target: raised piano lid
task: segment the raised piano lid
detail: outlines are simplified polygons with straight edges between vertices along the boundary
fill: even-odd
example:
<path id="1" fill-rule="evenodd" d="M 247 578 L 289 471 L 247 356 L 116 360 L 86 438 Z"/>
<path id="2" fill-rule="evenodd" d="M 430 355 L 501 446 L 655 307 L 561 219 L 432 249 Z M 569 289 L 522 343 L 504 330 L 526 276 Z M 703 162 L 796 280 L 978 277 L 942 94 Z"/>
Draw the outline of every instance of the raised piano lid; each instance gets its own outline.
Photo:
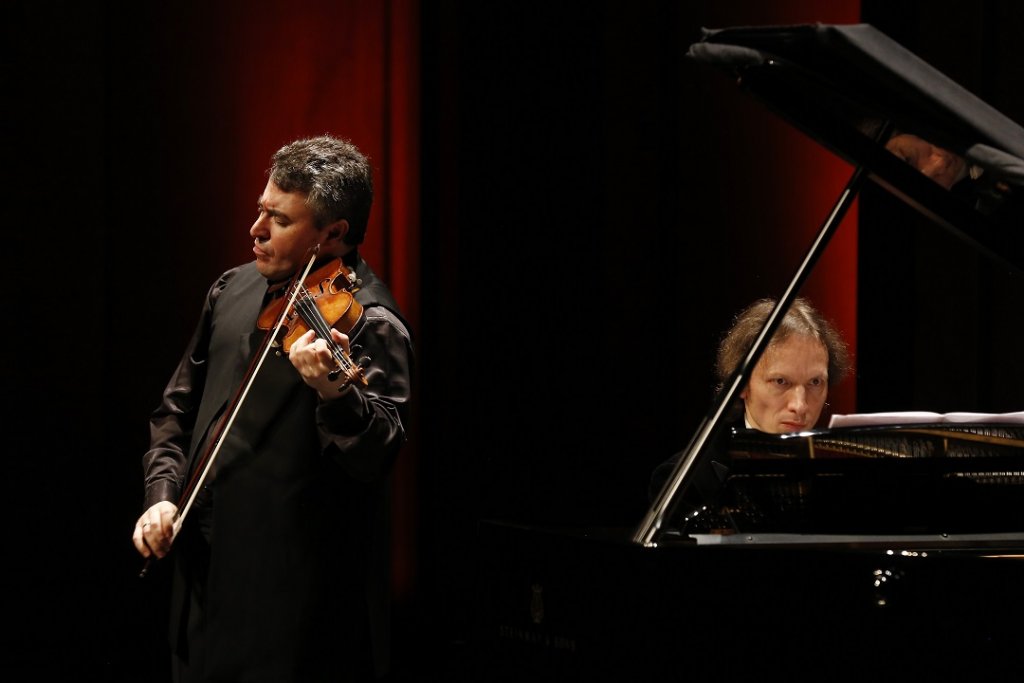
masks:
<path id="1" fill-rule="evenodd" d="M 1024 138 L 1024 128 L 1016 123 L 870 25 L 808 25 L 703 29 L 701 40 L 690 46 L 688 57 L 724 69 L 737 78 L 738 85 L 810 137 L 854 165 L 865 167 L 871 179 L 994 259 L 1007 261 L 1024 270 Z M 872 136 L 886 123 L 960 155 L 983 172 L 978 179 L 958 183 L 950 192 L 888 153 L 882 153 Z"/>
<path id="2" fill-rule="evenodd" d="M 689 47 L 690 58 L 724 69 L 735 77 L 739 86 L 825 147 L 856 167 L 846 194 L 855 194 L 864 175 L 994 260 L 1024 271 L 1024 129 L 870 25 L 808 25 L 703 29 L 701 39 Z M 799 272 L 746 359 L 731 380 L 732 386 L 709 412 L 665 486 L 635 531 L 633 542 L 650 546 L 675 540 L 692 541 L 701 534 L 680 534 L 676 524 L 683 499 L 693 488 L 714 444 L 727 435 L 720 419 L 756 361 L 806 273 Z M 894 130 L 914 135 L 962 157 L 982 172 L 946 188 L 889 151 L 885 145 Z M 1002 523 L 996 540 L 1024 544 L 1024 525 L 1021 521 L 1007 537 Z M 833 227 L 826 224 L 801 270 L 810 268 Z M 754 538 L 734 523 L 731 535 L 709 535 L 705 539 Z M 921 540 L 932 543 L 943 536 L 930 530 Z M 850 200 L 841 196 L 836 210 L 839 215 Z"/>

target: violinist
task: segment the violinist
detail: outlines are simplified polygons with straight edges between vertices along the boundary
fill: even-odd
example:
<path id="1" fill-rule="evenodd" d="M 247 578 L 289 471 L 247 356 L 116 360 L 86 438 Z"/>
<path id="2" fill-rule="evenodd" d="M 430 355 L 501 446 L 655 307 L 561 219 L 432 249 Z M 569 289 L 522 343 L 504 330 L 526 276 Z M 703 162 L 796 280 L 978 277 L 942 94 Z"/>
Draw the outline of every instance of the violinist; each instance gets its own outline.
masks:
<path id="1" fill-rule="evenodd" d="M 280 682 L 375 680 L 389 669 L 389 474 L 406 436 L 413 354 L 410 331 L 389 290 L 357 252 L 365 234 L 373 196 L 371 163 L 349 140 L 321 136 L 293 141 L 275 152 L 250 230 L 254 260 L 224 272 L 209 288 L 195 331 L 150 420 L 151 448 L 143 455 L 144 511 L 135 524 L 132 543 L 147 562 L 156 562 L 170 571 L 170 639 L 172 680 L 178 682 L 262 680 Z M 315 305 L 329 296 L 342 302 L 343 313 L 326 315 L 316 306 L 323 328 L 283 314 L 300 293 Z M 302 279 L 310 270 L 329 275 L 325 291 L 320 278 Z M 274 328 L 259 324 L 271 310 Z"/>

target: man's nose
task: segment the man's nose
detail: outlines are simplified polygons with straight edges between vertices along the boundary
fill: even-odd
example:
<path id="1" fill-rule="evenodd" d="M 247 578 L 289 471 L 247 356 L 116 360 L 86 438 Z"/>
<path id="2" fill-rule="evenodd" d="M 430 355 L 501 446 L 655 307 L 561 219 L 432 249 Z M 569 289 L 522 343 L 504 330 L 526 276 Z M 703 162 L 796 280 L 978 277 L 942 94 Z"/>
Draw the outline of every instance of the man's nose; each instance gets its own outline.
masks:
<path id="1" fill-rule="evenodd" d="M 789 400 L 789 409 L 796 413 L 801 413 L 807 409 L 806 391 L 805 388 L 801 386 L 796 386 L 791 390 Z"/>
<path id="2" fill-rule="evenodd" d="M 269 235 L 269 231 L 268 229 L 265 215 L 261 214 L 256 218 L 249 231 L 251 237 L 265 237 Z"/>

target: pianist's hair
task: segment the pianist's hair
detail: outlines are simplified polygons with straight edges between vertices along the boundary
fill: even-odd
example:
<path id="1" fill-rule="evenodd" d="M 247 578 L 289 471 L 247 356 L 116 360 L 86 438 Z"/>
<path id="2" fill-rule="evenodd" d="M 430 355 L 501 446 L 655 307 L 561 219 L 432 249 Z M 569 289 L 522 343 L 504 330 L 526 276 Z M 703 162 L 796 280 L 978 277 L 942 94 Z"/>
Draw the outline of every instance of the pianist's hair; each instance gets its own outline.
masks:
<path id="1" fill-rule="evenodd" d="M 846 343 L 832 324 L 806 298 L 796 297 L 772 337 L 769 346 L 782 342 L 794 334 L 806 335 L 818 339 L 825 347 L 828 354 L 828 384 L 833 386 L 846 376 L 850 369 L 850 357 Z M 759 299 L 738 313 L 719 345 L 716 362 L 716 371 L 718 382 L 717 392 L 721 390 L 751 348 L 775 305 L 775 299 Z"/>

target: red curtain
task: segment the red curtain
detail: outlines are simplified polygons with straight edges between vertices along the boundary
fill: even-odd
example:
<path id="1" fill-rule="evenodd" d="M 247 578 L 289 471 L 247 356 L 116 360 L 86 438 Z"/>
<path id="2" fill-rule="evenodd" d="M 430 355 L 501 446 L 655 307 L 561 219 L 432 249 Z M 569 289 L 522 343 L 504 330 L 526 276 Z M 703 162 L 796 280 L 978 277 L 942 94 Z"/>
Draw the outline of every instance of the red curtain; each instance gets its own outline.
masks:
<path id="1" fill-rule="evenodd" d="M 855 169 L 744 94 L 726 93 L 730 100 L 722 116 L 736 119 L 727 122 L 734 148 L 747 151 L 750 164 L 728 169 L 728 183 L 744 189 L 743 201 L 748 208 L 739 210 L 740 218 L 734 222 L 737 240 L 765 242 L 758 251 L 767 256 L 751 266 L 759 278 L 769 282 L 788 282 Z M 835 323 L 857 357 L 857 279 L 858 207 L 854 203 L 800 292 L 808 297 Z M 785 0 L 769 3 L 748 1 L 711 4 L 703 25 L 717 28 L 742 25 L 851 24 L 860 22 L 860 0 L 823 3 L 810 0 Z M 832 413 L 856 412 L 856 380 L 850 377 L 835 388 L 829 398 Z M 779 295 L 783 291 L 773 284 L 763 295 Z M 737 90 L 733 84 L 723 84 L 724 89 Z"/>
<path id="2" fill-rule="evenodd" d="M 204 207 L 203 220 L 180 230 L 205 230 L 208 225 L 221 226 L 219 234 L 179 235 L 182 246 L 201 240 L 207 252 L 197 256 L 210 274 L 252 258 L 247 234 L 272 152 L 292 139 L 326 132 L 350 139 L 370 157 L 375 169 L 375 201 L 362 254 L 389 285 L 416 331 L 420 322 L 419 34 L 420 0 L 309 0 L 300 4 L 255 0 L 242 7 L 216 3 L 159 10 L 161 50 L 170 57 L 167 73 L 157 75 L 169 80 L 163 104 L 180 115 L 190 129 L 175 131 L 202 160 L 204 168 L 190 178 L 190 199 Z M 756 210 L 741 239 L 751 239 L 749 225 L 760 225 L 775 242 L 772 254 L 803 253 L 852 169 L 787 125 L 753 104 L 736 116 L 750 118 L 751 144 L 765 163 L 731 171 L 731 182 L 763 189 L 763 195 L 744 198 Z M 828 274 L 808 281 L 806 292 L 833 318 L 856 349 L 856 211 L 851 212 L 815 272 Z M 710 26 L 798 23 L 854 23 L 859 20 L 860 0 L 828 4 L 794 0 L 776 3 L 709 4 L 702 13 L 702 24 Z M 417 445 L 413 439 L 400 459 L 395 479 L 395 533 L 393 542 L 396 593 L 400 598 L 414 590 Z M 853 412 L 855 381 L 842 384 L 832 401 L 834 411 Z M 207 282 L 175 272 L 170 277 L 185 279 L 196 297 Z M 765 219 L 775 214 L 796 219 L 782 226 L 767 225 Z M 790 275 L 793 266 L 778 259 L 780 271 Z"/>
<path id="3" fill-rule="evenodd" d="M 254 0 L 243 7 L 230 3 L 217 14 L 192 17 L 208 23 L 198 30 L 209 43 L 196 47 L 206 59 L 201 88 L 209 89 L 202 101 L 212 111 L 209 126 L 197 133 L 207 139 L 218 169 L 206 173 L 222 204 L 231 208 L 220 223 L 223 235 L 208 242 L 217 252 L 206 257 L 229 265 L 251 259 L 249 242 L 241 232 L 252 222 L 256 199 L 265 184 L 270 155 L 283 144 L 297 138 L 327 133 L 352 140 L 370 159 L 374 167 L 375 199 L 365 242 L 359 250 L 389 286 L 415 332 L 419 321 L 419 122 L 418 81 L 419 0 L 312 0 L 300 3 Z M 395 477 L 393 545 L 396 593 L 401 597 L 409 592 L 414 574 L 416 444 L 410 440 L 400 458 Z"/>

